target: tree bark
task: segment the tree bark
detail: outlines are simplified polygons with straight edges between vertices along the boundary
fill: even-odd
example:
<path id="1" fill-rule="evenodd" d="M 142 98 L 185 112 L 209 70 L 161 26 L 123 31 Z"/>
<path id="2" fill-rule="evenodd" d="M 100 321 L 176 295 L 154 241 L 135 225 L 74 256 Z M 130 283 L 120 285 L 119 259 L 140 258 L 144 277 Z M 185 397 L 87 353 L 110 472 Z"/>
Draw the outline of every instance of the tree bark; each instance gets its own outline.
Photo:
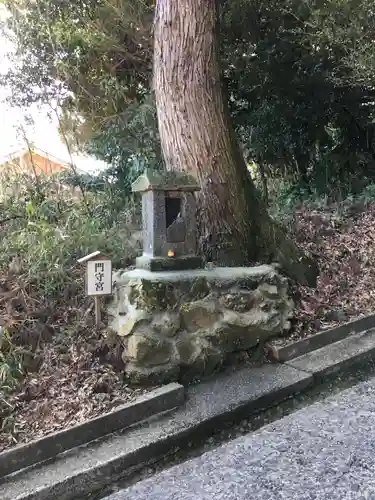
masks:
<path id="1" fill-rule="evenodd" d="M 230 121 L 228 104 L 222 85 L 219 56 L 218 13 L 217 0 L 157 0 L 154 27 L 154 86 L 162 151 L 167 169 L 186 171 L 198 177 L 202 189 L 199 196 L 199 207 L 200 247 L 221 265 L 247 265 L 251 262 L 279 260 L 290 276 L 305 284 L 313 284 L 316 275 L 314 267 L 274 223 L 267 214 L 266 207 L 258 195 L 247 170 L 245 162 Z"/>

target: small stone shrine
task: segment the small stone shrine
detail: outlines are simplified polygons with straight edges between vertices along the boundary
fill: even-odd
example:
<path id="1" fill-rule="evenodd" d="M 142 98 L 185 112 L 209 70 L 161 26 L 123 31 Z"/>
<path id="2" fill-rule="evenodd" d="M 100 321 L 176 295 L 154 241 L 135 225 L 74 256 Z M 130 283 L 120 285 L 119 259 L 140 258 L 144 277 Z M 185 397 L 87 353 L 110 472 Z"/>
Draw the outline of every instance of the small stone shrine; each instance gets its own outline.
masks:
<path id="1" fill-rule="evenodd" d="M 203 264 L 201 258 L 196 255 L 196 204 L 194 192 L 201 190 L 194 177 L 181 172 L 167 172 L 163 173 L 147 170 L 132 185 L 133 192 L 139 192 L 142 196 L 143 248 L 143 255 L 136 260 L 136 267 L 153 271 L 190 269 L 201 268 Z"/>
<path id="2" fill-rule="evenodd" d="M 194 192 L 200 189 L 194 178 L 182 173 L 159 174 L 148 170 L 133 185 L 133 191 L 142 193 L 142 203 L 144 240 L 143 255 L 136 259 L 136 269 L 114 274 L 115 292 L 108 310 L 109 328 L 116 345 L 120 343 L 123 349 L 122 357 L 125 364 L 125 371 L 131 382 L 150 384 L 178 381 L 190 381 L 212 373 L 231 361 L 234 352 L 246 356 L 257 346 L 261 348 L 265 341 L 290 327 L 289 319 L 293 311 L 293 301 L 289 298 L 287 281 L 272 266 L 203 268 L 202 261 L 196 254 L 196 210 Z"/>

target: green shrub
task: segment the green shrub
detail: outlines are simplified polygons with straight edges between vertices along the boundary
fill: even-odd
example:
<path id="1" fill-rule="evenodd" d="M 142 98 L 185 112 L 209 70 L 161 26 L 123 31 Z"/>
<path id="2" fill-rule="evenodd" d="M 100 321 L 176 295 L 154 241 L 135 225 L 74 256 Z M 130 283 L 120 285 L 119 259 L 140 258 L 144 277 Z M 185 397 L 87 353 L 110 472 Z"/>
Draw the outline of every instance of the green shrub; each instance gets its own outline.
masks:
<path id="1" fill-rule="evenodd" d="M 44 342 L 52 341 L 55 335 L 70 336 L 83 331 L 90 335 L 91 329 L 86 313 L 90 301 L 84 293 L 84 268 L 77 263 L 77 259 L 96 250 L 100 251 L 112 260 L 114 268 L 123 268 L 132 263 L 140 248 L 140 226 L 139 205 L 131 198 L 124 198 L 109 185 L 99 191 L 87 191 L 66 186 L 56 179 L 43 179 L 33 180 L 23 179 L 3 180 L 0 204 L 0 289 L 0 325 L 5 325 L 6 336 L 0 346 L 0 407 L 5 394 L 14 388 L 28 370 L 27 359 L 32 358 Z M 41 338 L 44 330 L 53 332 L 50 340 Z"/>
<path id="2" fill-rule="evenodd" d="M 9 270 L 23 276 L 42 296 L 56 297 L 68 283 L 75 279 L 75 271 L 77 267 L 77 259 L 96 250 L 101 251 L 113 260 L 114 267 L 124 267 L 132 261 L 139 249 L 139 218 L 137 212 L 137 205 L 130 199 L 121 199 L 109 189 L 98 192 L 82 192 L 78 190 L 66 189 L 54 180 L 43 179 L 36 182 L 30 181 L 17 193 L 3 198 L 0 207 L 2 215 L 2 224 L 0 230 L 0 271 L 5 273 Z"/>

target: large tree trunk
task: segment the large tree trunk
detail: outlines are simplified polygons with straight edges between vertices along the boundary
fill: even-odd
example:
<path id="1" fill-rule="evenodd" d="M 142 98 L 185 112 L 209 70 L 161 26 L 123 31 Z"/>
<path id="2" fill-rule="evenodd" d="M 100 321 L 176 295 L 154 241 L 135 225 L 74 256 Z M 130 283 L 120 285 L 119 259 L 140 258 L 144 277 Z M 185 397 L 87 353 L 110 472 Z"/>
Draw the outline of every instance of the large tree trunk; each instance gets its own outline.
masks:
<path id="1" fill-rule="evenodd" d="M 162 150 L 167 169 L 188 171 L 196 176 L 201 184 L 199 221 L 202 247 L 212 251 L 214 260 L 227 265 L 245 265 L 252 261 L 262 261 L 279 260 L 281 264 L 292 277 L 303 283 L 313 283 L 316 273 L 312 266 L 267 215 L 265 204 L 261 201 L 248 173 L 244 159 L 230 122 L 228 104 L 223 92 L 219 58 L 218 13 L 216 0 L 157 0 L 154 29 L 154 85 Z"/>

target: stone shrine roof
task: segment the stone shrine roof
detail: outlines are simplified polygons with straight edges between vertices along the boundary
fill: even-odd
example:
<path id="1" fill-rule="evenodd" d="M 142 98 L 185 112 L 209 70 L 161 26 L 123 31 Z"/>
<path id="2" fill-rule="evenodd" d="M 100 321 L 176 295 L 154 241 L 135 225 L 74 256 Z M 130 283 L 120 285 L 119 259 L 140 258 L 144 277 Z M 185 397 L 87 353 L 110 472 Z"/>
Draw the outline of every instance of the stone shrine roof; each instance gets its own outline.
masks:
<path id="1" fill-rule="evenodd" d="M 160 172 L 150 169 L 146 169 L 144 173 L 138 177 L 138 178 L 132 185 L 132 192 L 159 191 L 184 191 L 186 192 L 199 191 L 200 187 L 195 177 L 184 172 L 175 171 L 167 172 Z"/>

